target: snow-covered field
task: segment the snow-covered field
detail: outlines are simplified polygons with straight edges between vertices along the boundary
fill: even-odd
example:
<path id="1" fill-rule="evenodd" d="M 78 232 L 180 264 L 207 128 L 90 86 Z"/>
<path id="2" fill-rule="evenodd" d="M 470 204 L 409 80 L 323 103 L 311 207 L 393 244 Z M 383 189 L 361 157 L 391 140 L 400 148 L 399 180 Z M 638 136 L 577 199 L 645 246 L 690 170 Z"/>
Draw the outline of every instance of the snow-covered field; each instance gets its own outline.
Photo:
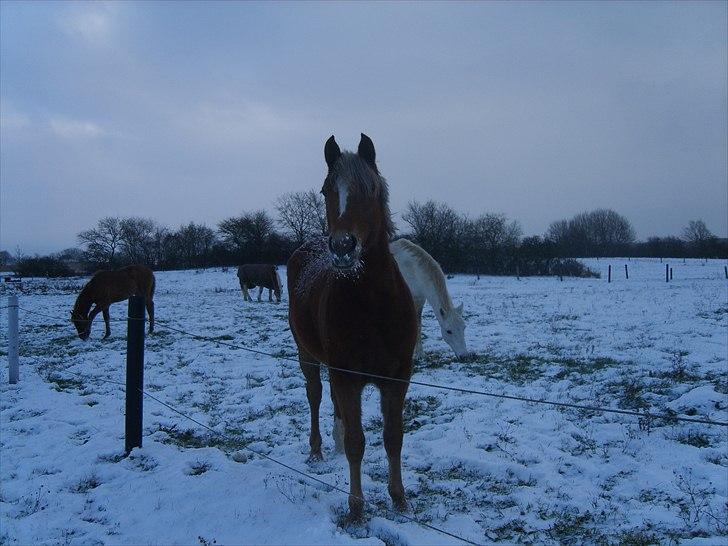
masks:
<path id="1" fill-rule="evenodd" d="M 458 544 L 457 540 L 404 520 L 390 512 L 377 390 L 366 389 L 364 415 L 367 442 L 362 481 L 369 504 L 364 523 L 346 522 L 346 496 L 244 451 L 245 445 L 347 490 L 346 458 L 333 452 L 331 404 L 326 394 L 322 404 L 325 461 L 307 464 L 309 417 L 302 374 L 295 363 L 189 338 L 161 327 L 146 343 L 145 390 L 224 435 L 215 435 L 147 397 L 144 402 L 144 446 L 124 458 L 124 386 L 125 370 L 125 323 L 112 323 L 112 339 L 102 342 L 103 322 L 98 317 L 90 341 L 80 342 L 66 317 L 84 280 L 26 280 L 20 306 L 60 318 L 56 321 L 21 311 L 21 382 L 8 386 L 5 366 L 0 387 L 0 544 Z M 719 544 L 728 541 L 728 431 L 725 427 L 643 420 L 630 416 L 571 410 L 412 386 L 408 396 L 402 471 L 412 516 L 478 543 L 670 543 Z M 460 363 L 439 338 L 439 328 L 428 306 L 424 320 L 426 359 L 416 365 L 415 380 L 551 400 L 728 420 L 728 286 L 721 261 L 671 260 L 675 280 L 667 284 L 660 260 L 586 260 L 603 275 L 601 279 L 510 278 L 458 276 L 448 281 L 454 301 L 465 303 L 467 343 L 477 357 Z M 233 269 L 157 273 L 156 318 L 188 331 L 282 356 L 295 355 L 286 317 L 287 303 L 243 303 Z M 1 312 L 3 367 L 6 361 L 6 309 Z M 111 306 L 112 320 L 126 316 L 126 303 Z M 613 283 L 607 284 L 606 269 L 613 264 Z M 630 280 L 624 280 L 624 262 L 630 265 Z"/>

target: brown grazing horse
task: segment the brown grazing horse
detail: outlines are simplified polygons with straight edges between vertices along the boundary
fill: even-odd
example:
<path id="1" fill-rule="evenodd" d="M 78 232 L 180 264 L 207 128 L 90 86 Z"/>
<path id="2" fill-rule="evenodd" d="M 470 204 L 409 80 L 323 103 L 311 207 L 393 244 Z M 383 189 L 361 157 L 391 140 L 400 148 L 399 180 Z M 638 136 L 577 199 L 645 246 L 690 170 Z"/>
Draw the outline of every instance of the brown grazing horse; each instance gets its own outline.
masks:
<path id="1" fill-rule="evenodd" d="M 262 293 L 264 288 L 268 289 L 269 301 L 272 301 L 272 294 L 275 293 L 276 300 L 279 304 L 281 300 L 281 285 L 276 266 L 269 264 L 246 264 L 239 266 L 237 273 L 242 293 L 245 301 L 253 301 L 248 290 L 259 286 L 257 301 L 260 302 Z"/>
<path id="2" fill-rule="evenodd" d="M 298 350 L 301 368 L 305 376 L 311 415 L 310 459 L 321 459 L 321 437 L 319 427 L 319 410 L 322 392 L 320 369 L 305 362 L 322 362 L 334 368 L 395 378 L 406 382 L 372 378 L 334 369 L 330 369 L 331 394 L 335 412 L 334 435 L 336 441 L 343 425 L 343 442 L 350 469 L 350 493 L 348 501 L 352 518 L 357 519 L 362 515 L 361 463 L 366 443 L 361 421 L 361 394 L 366 383 L 374 383 L 380 391 L 384 443 L 389 465 L 389 493 L 397 510 L 406 510 L 407 505 L 401 475 L 401 452 L 403 437 L 403 405 L 412 369 L 412 358 L 417 335 L 417 320 L 412 299 L 388 246 L 393 230 L 388 203 L 388 188 L 376 165 L 374 145 L 367 135 L 362 134 L 357 153 L 341 152 L 333 136 L 326 143 L 324 152 L 328 170 L 322 191 L 325 197 L 327 220 L 330 236 L 305 243 L 293 254 L 288 263 L 289 321 Z"/>
<path id="3" fill-rule="evenodd" d="M 110 324 L 109 305 L 128 299 L 131 295 L 141 295 L 145 297 L 146 308 L 149 316 L 149 333 L 153 333 L 154 321 L 154 307 L 153 298 L 155 287 L 155 278 L 151 269 L 142 265 L 131 265 L 115 270 L 105 270 L 96 272 L 81 291 L 71 312 L 71 319 L 77 330 L 79 337 L 85 341 L 90 335 L 92 321 L 99 312 L 103 312 L 106 327 L 104 339 L 110 336 Z"/>

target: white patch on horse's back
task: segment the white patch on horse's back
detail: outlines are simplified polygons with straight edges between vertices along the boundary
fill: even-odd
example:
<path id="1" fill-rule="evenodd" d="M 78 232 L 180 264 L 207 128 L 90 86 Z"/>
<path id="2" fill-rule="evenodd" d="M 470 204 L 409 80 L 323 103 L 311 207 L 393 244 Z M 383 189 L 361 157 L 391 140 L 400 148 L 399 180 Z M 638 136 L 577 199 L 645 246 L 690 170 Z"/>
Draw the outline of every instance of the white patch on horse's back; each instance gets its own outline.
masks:
<path id="1" fill-rule="evenodd" d="M 337 186 L 339 201 L 339 217 L 342 217 L 346 210 L 347 203 L 348 199 L 349 185 L 343 178 L 339 177 L 337 180 Z"/>

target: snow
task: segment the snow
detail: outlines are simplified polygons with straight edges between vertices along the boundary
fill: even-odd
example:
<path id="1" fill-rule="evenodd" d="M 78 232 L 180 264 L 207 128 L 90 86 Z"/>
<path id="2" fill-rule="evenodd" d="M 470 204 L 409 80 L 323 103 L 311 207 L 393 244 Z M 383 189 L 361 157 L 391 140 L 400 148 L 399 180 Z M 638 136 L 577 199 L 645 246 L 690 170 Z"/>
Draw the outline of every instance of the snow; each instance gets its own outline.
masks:
<path id="1" fill-rule="evenodd" d="M 303 377 L 296 363 L 194 339 L 159 327 L 146 341 L 145 390 L 221 434 L 212 433 L 149 398 L 144 399 L 144 445 L 124 458 L 125 303 L 112 306 L 112 338 L 102 342 L 103 322 L 96 320 L 90 341 L 79 341 L 67 317 L 84 279 L 24 281 L 21 308 L 58 317 L 55 321 L 21 310 L 21 371 L 18 385 L 0 384 L 0 544 L 458 544 L 456 540 L 391 513 L 377 393 L 371 386 L 365 391 L 363 415 L 367 445 L 363 466 L 363 489 L 370 503 L 363 524 L 346 521 L 347 497 L 248 452 L 245 445 L 345 490 L 349 471 L 344 456 L 333 453 L 331 402 L 326 394 L 321 405 L 324 462 L 307 463 L 309 420 Z M 721 427 L 574 410 L 411 386 L 408 397 L 402 471 L 412 516 L 478 543 L 615 543 L 632 540 L 710 544 L 725 543 L 728 531 L 728 429 Z M 585 262 L 603 275 L 601 279 L 480 277 L 457 276 L 448 281 L 454 303 L 465 302 L 466 341 L 477 357 L 460 363 L 439 337 L 439 326 L 428 306 L 423 321 L 425 359 L 416 364 L 414 379 L 444 385 L 553 400 L 728 421 L 728 284 L 722 271 L 726 261 L 670 260 L 675 280 L 665 283 L 663 262 L 649 259 L 592 259 Z M 156 318 L 180 329 L 281 356 L 296 358 L 287 322 L 287 294 L 282 303 L 243 303 L 234 270 L 157 272 Z M 606 271 L 612 264 L 612 282 L 607 284 Z M 624 263 L 629 265 L 630 279 L 624 279 Z M 8 342 L 2 329 L 3 356 Z"/>

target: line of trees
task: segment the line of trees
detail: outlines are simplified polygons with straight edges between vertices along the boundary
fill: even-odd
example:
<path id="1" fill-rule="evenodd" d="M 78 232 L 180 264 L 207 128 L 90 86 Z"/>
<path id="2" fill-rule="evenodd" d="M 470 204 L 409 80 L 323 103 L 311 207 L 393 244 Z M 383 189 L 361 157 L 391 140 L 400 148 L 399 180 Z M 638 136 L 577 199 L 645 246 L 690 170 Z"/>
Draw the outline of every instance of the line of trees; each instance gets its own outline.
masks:
<path id="1" fill-rule="evenodd" d="M 553 222 L 543 236 L 524 237 L 520 224 L 502 214 L 485 213 L 471 219 L 443 202 L 409 202 L 402 216 L 407 229 L 401 234 L 426 249 L 441 265 L 446 272 L 464 272 L 480 274 L 561 275 L 585 276 L 591 273 L 573 258 L 617 256 L 678 257 L 728 257 L 728 241 L 714 236 L 702 220 L 691 221 L 684 229 L 681 237 L 653 237 L 641 242 L 636 241 L 634 229 L 626 218 L 612 210 L 602 209 L 577 214 L 572 218 Z M 108 217 L 100 219 L 95 226 L 78 234 L 79 248 L 72 248 L 51 256 L 19 257 L 15 260 L 6 252 L 0 252 L 0 268 L 11 269 L 24 276 L 59 276 L 117 267 L 132 263 L 143 263 L 155 269 L 181 269 L 237 265 L 243 263 L 285 263 L 293 250 L 312 237 L 326 234 L 325 206 L 321 194 L 312 191 L 285 193 L 276 200 L 275 217 L 265 210 L 254 211 L 223 219 L 214 227 L 192 222 L 173 230 L 148 218 L 128 218 Z"/>

